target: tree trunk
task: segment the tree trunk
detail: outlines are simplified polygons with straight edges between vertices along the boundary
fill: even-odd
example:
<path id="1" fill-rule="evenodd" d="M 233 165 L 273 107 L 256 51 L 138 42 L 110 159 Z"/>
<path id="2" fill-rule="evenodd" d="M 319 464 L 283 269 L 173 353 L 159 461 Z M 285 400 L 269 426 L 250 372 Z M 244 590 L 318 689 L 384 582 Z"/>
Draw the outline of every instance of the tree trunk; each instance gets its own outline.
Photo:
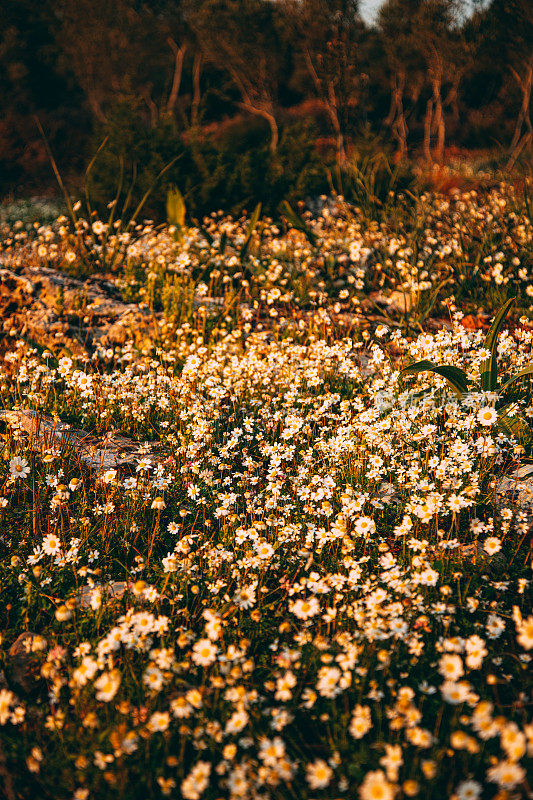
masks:
<path id="1" fill-rule="evenodd" d="M 455 76 L 450 89 L 446 97 L 443 106 L 451 108 L 452 116 L 455 122 L 458 122 L 459 118 L 459 108 L 458 99 L 459 85 L 463 74 Z"/>
<path id="2" fill-rule="evenodd" d="M 395 72 L 391 81 L 391 102 L 388 114 L 384 122 L 385 126 L 392 127 L 393 124 L 396 117 L 397 109 L 397 97 L 398 93 L 397 90 L 398 80 L 397 75 Z"/>
<path id="3" fill-rule="evenodd" d="M 194 56 L 192 73 L 193 93 L 191 104 L 191 123 L 192 127 L 196 127 L 198 125 L 199 117 L 199 110 L 201 98 L 201 84 L 200 84 L 202 60 L 203 60 L 201 51 L 197 51 Z"/>
<path id="4" fill-rule="evenodd" d="M 271 134 L 270 149 L 271 153 L 276 153 L 279 141 L 279 130 L 276 119 L 272 113 L 265 112 L 265 118 L 267 119 L 270 129 Z"/>
<path id="5" fill-rule="evenodd" d="M 327 110 L 336 138 L 336 157 L 338 170 L 346 164 L 346 155 L 344 145 L 344 139 L 338 114 L 336 97 L 334 88 L 331 81 L 328 82 L 327 91 L 325 91 L 321 80 L 313 63 L 309 50 L 307 49 L 305 53 L 305 59 L 307 68 L 311 78 L 315 86 L 317 94 L 324 104 Z"/>
<path id="6" fill-rule="evenodd" d="M 167 41 L 173 51 L 175 60 L 174 65 L 174 70 L 172 84 L 167 103 L 166 112 L 169 115 L 173 114 L 178 99 L 182 76 L 184 58 L 187 47 L 186 44 L 179 47 L 171 37 L 168 37 Z"/>
<path id="7" fill-rule="evenodd" d="M 107 118 L 102 109 L 99 102 L 93 94 L 92 92 L 88 92 L 88 100 L 89 106 L 93 114 L 98 121 L 104 124 L 107 124 Z"/>
<path id="8" fill-rule="evenodd" d="M 279 141 L 279 131 L 276 119 L 272 111 L 260 106 L 254 104 L 250 99 L 246 99 L 246 101 L 237 104 L 243 109 L 254 115 L 259 116 L 266 120 L 270 129 L 271 136 L 269 148 L 272 153 L 276 152 Z"/>
<path id="9" fill-rule="evenodd" d="M 151 129 L 155 129 L 157 125 L 159 118 L 159 111 L 157 105 L 151 96 L 149 90 L 142 91 L 142 96 L 148 108 L 150 116 L 150 125 Z"/>
<path id="10" fill-rule="evenodd" d="M 508 170 L 514 166 L 522 150 L 527 147 L 531 147 L 533 143 L 533 128 L 530 115 L 530 108 L 531 96 L 533 85 L 533 63 L 530 63 L 527 68 L 525 77 L 522 79 L 515 70 L 511 70 L 521 89 L 522 93 L 522 102 L 517 120 L 513 137 L 509 150 L 509 160 L 507 166 Z M 522 129 L 524 122 L 526 127 L 524 134 L 522 134 Z"/>
<path id="11" fill-rule="evenodd" d="M 401 103 L 396 124 L 396 134 L 398 141 L 398 149 L 396 154 L 396 158 L 398 162 L 402 161 L 407 154 L 407 139 L 408 131 L 403 108 L 403 103 Z"/>
<path id="12" fill-rule="evenodd" d="M 431 143 L 432 119 L 433 117 L 433 99 L 432 97 L 427 101 L 424 125 L 424 154 L 428 164 L 432 164 Z"/>
<path id="13" fill-rule="evenodd" d="M 403 104 L 403 97 L 405 86 L 405 70 L 399 70 L 394 76 L 392 89 L 391 108 L 386 123 L 391 127 L 393 135 L 397 142 L 398 148 L 395 157 L 396 161 L 400 161 L 404 158 L 407 151 L 407 135 L 408 131 L 405 116 Z"/>
<path id="14" fill-rule="evenodd" d="M 436 160 L 439 164 L 442 164 L 444 159 L 445 133 L 445 123 L 442 102 L 440 83 L 435 86 L 434 94 L 435 124 L 435 128 L 437 135 L 437 142 L 435 154 Z"/>

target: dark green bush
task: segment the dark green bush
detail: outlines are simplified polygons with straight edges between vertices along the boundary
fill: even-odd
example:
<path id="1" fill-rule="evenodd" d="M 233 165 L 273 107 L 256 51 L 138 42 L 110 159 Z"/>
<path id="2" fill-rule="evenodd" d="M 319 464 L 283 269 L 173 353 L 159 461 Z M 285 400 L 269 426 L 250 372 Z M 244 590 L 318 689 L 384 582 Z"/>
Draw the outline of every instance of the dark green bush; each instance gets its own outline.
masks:
<path id="1" fill-rule="evenodd" d="M 261 202 L 266 213 L 273 213 L 284 198 L 292 202 L 310 196 L 315 196 L 328 190 L 327 161 L 316 149 L 316 132 L 311 122 L 291 122 L 281 126 L 280 144 L 275 154 L 270 153 L 268 131 L 261 121 L 247 119 L 230 123 L 209 135 L 194 131 L 182 136 L 173 121 L 163 119 L 155 129 L 148 129 L 134 109 L 124 105 L 117 108 L 105 128 L 101 127 L 92 143 L 93 153 L 106 136 L 107 142 L 97 157 L 88 179 L 89 192 L 95 206 L 102 212 L 108 202 L 114 197 L 123 174 L 120 201 L 124 202 L 131 183 L 135 180 L 130 208 L 134 208 L 136 203 L 156 180 L 161 170 L 176 158 L 175 163 L 155 186 L 143 211 L 143 217 L 150 216 L 159 221 L 164 219 L 166 191 L 169 185 L 176 184 L 183 194 L 190 212 L 197 216 L 219 209 L 236 214 Z"/>

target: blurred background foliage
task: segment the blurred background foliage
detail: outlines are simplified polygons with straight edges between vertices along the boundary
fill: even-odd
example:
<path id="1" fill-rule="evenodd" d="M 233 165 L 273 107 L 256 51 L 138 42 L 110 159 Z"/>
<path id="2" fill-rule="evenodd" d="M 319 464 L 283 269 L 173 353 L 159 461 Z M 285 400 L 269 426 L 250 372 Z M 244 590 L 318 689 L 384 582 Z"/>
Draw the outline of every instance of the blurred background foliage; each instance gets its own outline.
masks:
<path id="1" fill-rule="evenodd" d="M 0 198 L 9 199 L 56 192 L 48 155 L 36 121 L 42 125 L 63 177 L 77 191 L 87 179 L 93 201 L 103 208 L 119 190 L 125 195 L 134 181 L 134 199 L 141 197 L 164 166 L 175 160 L 144 209 L 156 219 L 164 217 L 166 187 L 179 185 L 191 213 L 199 215 L 219 208 L 234 212 L 262 202 L 266 212 L 275 210 L 283 198 L 293 202 L 335 190 L 356 201 L 362 165 L 370 165 L 375 187 L 388 191 L 387 177 L 394 173 L 394 185 L 409 186 L 415 174 L 455 162 L 530 171 L 533 137 L 531 102 L 533 79 L 533 4 L 528 0 L 386 0 L 373 24 L 365 23 L 354 0 L 114 0 L 2 0 L 0 12 Z M 105 139 L 105 143 L 86 179 L 86 167 Z"/>

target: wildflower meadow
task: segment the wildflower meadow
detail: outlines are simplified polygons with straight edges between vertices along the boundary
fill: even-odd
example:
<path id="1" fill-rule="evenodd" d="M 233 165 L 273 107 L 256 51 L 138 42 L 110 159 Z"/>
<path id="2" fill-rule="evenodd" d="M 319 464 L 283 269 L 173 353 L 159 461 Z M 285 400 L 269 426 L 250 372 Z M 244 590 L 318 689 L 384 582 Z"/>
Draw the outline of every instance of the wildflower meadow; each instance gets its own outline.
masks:
<path id="1" fill-rule="evenodd" d="M 532 797 L 531 659 L 533 649 L 531 534 L 533 524 L 533 222 L 527 185 L 499 184 L 445 194 L 391 194 L 380 204 L 352 205 L 335 196 L 321 198 L 312 209 L 286 207 L 278 219 L 265 216 L 258 207 L 237 219 L 218 212 L 199 221 L 190 219 L 179 193 L 169 193 L 168 224 L 99 217 L 77 202 L 54 220 L 31 222 L 29 217 L 1 221 L 0 278 L 32 284 L 26 290 L 36 308 L 45 276 L 64 276 L 80 287 L 74 302 L 65 288 L 54 296 L 54 325 L 69 325 L 69 340 L 39 311 L 41 328 L 29 316 L 29 303 L 11 311 L 14 294 L 2 299 L 5 324 L 0 338 L 0 796 L 10 799 L 177 798 L 179 800 L 511 800 Z M 97 280 L 114 301 L 143 316 L 120 339 L 90 334 L 93 317 L 104 306 L 84 294 L 87 281 Z M 122 442 L 109 464 L 105 456 L 112 440 Z M 122 459 L 122 451 L 136 447 L 134 457 Z"/>

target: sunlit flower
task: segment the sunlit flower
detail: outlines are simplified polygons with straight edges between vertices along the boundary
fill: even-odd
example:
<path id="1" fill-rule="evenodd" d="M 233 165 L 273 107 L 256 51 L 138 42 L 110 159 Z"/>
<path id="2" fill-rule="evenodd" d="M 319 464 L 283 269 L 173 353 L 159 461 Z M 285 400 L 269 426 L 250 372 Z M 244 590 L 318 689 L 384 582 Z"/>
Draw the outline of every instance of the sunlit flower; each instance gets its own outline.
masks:
<path id="1" fill-rule="evenodd" d="M 489 406 L 480 408 L 477 415 L 477 418 L 480 424 L 487 427 L 492 425 L 496 422 L 497 418 L 497 413 L 494 408 Z"/>
<path id="2" fill-rule="evenodd" d="M 192 656 L 193 660 L 197 665 L 206 667 L 214 663 L 216 659 L 217 647 L 208 639 L 200 639 L 193 645 L 193 654 Z"/>
<path id="3" fill-rule="evenodd" d="M 110 702 L 114 697 L 121 683 L 121 676 L 118 670 L 114 669 L 109 672 L 103 672 L 101 676 L 94 682 L 94 685 L 97 690 L 96 695 L 97 700 L 105 702 Z"/>
<path id="4" fill-rule="evenodd" d="M 321 759 L 318 759 L 306 766 L 306 779 L 312 790 L 325 788 L 330 782 L 333 775 L 333 771 L 325 761 Z"/>
<path id="5" fill-rule="evenodd" d="M 387 780 L 383 771 L 378 770 L 368 772 L 365 777 L 363 782 L 359 789 L 359 795 L 362 800 L 393 800 L 394 794 L 394 786 Z"/>
<path id="6" fill-rule="evenodd" d="M 48 555 L 55 555 L 59 553 L 61 548 L 61 543 L 58 536 L 52 533 L 45 535 L 42 544 L 43 552 Z"/>
<path id="7" fill-rule="evenodd" d="M 9 468 L 12 475 L 17 478 L 23 478 L 30 474 L 30 468 L 27 460 L 18 456 L 16 456 L 10 460 L 9 464 Z"/>

